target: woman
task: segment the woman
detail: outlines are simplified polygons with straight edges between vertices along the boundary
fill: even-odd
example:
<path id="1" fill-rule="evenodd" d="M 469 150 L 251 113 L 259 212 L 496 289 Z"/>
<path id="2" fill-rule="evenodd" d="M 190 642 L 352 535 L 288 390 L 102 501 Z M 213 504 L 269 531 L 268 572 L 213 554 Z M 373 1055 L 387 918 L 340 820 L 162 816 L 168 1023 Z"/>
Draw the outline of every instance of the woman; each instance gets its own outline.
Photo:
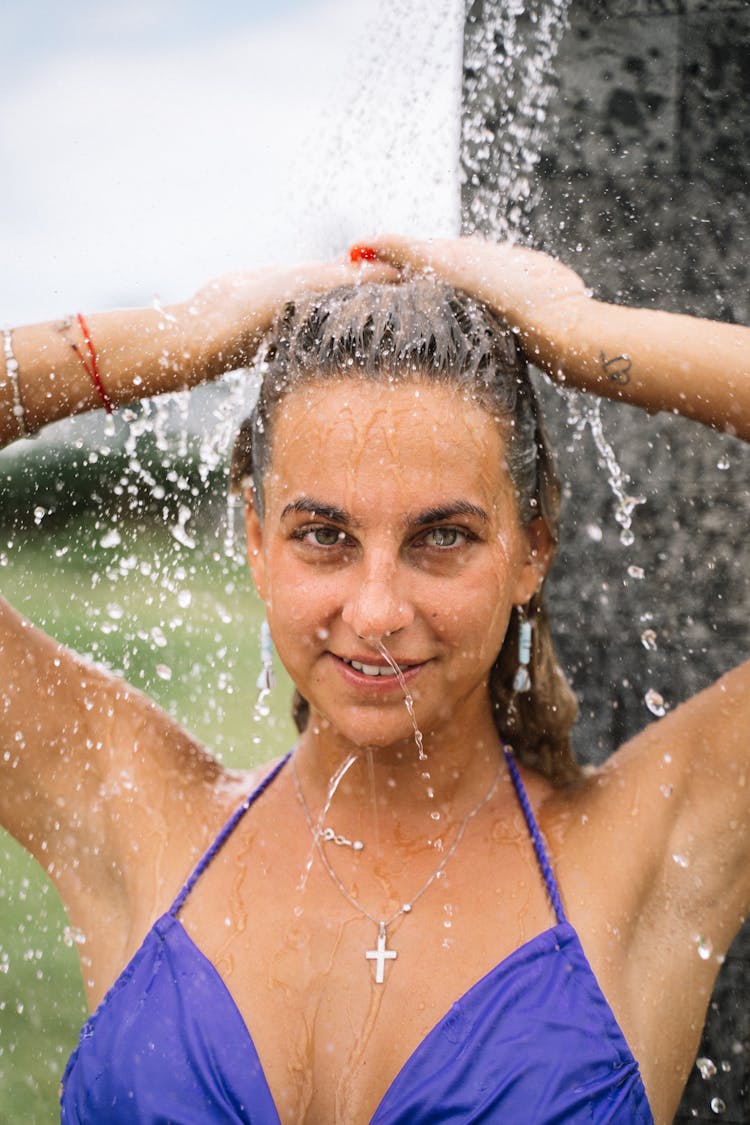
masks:
<path id="1" fill-rule="evenodd" d="M 696 953 L 696 934 L 724 953 L 750 900 L 747 770 L 750 672 L 745 665 L 634 738 L 593 775 L 580 776 L 567 750 L 574 705 L 553 656 L 540 593 L 555 548 L 557 492 L 536 407 L 514 337 L 491 310 L 506 316 L 527 355 L 572 386 L 750 435 L 750 382 L 742 366 L 749 330 L 594 302 L 573 273 L 542 254 L 474 242 L 414 243 L 376 241 L 372 264 L 232 280 L 174 311 L 166 340 L 150 314 L 121 314 L 8 334 L 1 414 L 6 439 L 74 410 L 187 385 L 245 361 L 266 329 L 261 397 L 236 446 L 233 474 L 246 499 L 248 556 L 276 646 L 296 685 L 300 739 L 292 757 L 250 776 L 230 774 L 158 709 L 122 682 L 82 663 L 2 606 L 2 820 L 54 877 L 74 924 L 84 933 L 83 964 L 92 1009 L 116 981 L 85 1030 L 63 1080 L 64 1121 L 432 1122 L 671 1121 L 694 1053 L 717 965 Z M 134 786 L 111 786 L 125 768 Z"/>

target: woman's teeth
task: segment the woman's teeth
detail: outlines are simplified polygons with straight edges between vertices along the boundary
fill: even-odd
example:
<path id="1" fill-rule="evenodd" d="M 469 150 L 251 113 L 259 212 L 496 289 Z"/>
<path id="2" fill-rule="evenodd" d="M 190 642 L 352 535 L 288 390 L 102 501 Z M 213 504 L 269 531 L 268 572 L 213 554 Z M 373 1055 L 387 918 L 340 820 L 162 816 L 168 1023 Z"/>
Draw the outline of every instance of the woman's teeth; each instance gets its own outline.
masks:
<path id="1" fill-rule="evenodd" d="M 352 659 L 351 661 L 344 661 L 356 670 L 366 675 L 375 677 L 378 676 L 393 676 L 397 675 L 394 669 L 388 665 L 378 666 L 363 664 Z M 407 670 L 408 666 L 398 666 L 402 672 Z"/>

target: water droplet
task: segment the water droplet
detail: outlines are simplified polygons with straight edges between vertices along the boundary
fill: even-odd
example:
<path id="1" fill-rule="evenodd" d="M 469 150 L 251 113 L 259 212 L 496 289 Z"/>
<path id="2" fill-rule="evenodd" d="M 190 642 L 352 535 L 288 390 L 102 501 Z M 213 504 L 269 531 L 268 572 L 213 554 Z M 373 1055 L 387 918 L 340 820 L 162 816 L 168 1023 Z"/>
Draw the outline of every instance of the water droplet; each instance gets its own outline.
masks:
<path id="1" fill-rule="evenodd" d="M 705 961 L 709 959 L 713 951 L 713 946 L 711 940 L 704 936 L 698 937 L 697 946 L 698 956 Z"/>
<path id="2" fill-rule="evenodd" d="M 716 1064 L 709 1057 L 700 1057 L 696 1059 L 696 1066 L 700 1073 L 702 1079 L 707 1080 L 714 1077 L 717 1072 Z"/>
<path id="3" fill-rule="evenodd" d="M 109 531 L 100 539 L 99 543 L 102 548 L 108 549 L 116 547 L 122 543 L 122 539 L 120 533 L 114 528 Z"/>
<path id="4" fill-rule="evenodd" d="M 619 537 L 620 541 L 623 546 L 631 546 L 635 540 L 635 536 L 633 532 L 630 528 L 627 528 L 622 530 Z"/>
<path id="5" fill-rule="evenodd" d="M 189 549 L 194 549 L 196 545 L 196 541 L 190 536 L 186 530 L 186 525 L 192 514 L 191 509 L 184 505 L 180 505 L 177 524 L 169 528 L 170 532 L 175 540 L 183 546 Z"/>
<path id="6" fill-rule="evenodd" d="M 602 540 L 603 534 L 602 528 L 598 525 L 594 524 L 588 524 L 586 527 L 586 535 L 594 542 L 599 542 Z"/>
<path id="7" fill-rule="evenodd" d="M 667 709 L 667 705 L 662 695 L 654 689 L 649 688 L 644 697 L 645 704 L 649 711 L 657 717 L 663 717 L 666 713 Z"/>
<path id="8" fill-rule="evenodd" d="M 161 680 L 168 681 L 172 679 L 172 670 L 168 665 L 160 663 L 156 665 L 156 674 Z"/>
<path id="9" fill-rule="evenodd" d="M 718 1115 L 723 1114 L 726 1110 L 726 1103 L 719 1097 L 714 1097 L 710 1103 L 711 1111 Z"/>
<path id="10" fill-rule="evenodd" d="M 730 461 L 727 455 L 722 455 L 717 462 L 716 466 L 719 470 L 724 471 L 728 470 L 730 467 Z"/>
<path id="11" fill-rule="evenodd" d="M 653 629 L 647 628 L 641 634 L 641 642 L 644 648 L 649 651 L 657 651 L 657 634 Z"/>
<path id="12" fill-rule="evenodd" d="M 154 626 L 150 632 L 151 639 L 156 647 L 163 648 L 167 646 L 168 642 L 164 633 L 160 626 Z"/>
<path id="13" fill-rule="evenodd" d="M 682 868 L 689 868 L 689 859 L 681 853 L 673 853 L 672 858 L 673 862 Z"/>
<path id="14" fill-rule="evenodd" d="M 643 579 L 645 575 L 645 571 L 642 567 L 635 565 L 631 565 L 627 568 L 627 572 L 629 576 L 635 579 Z"/>

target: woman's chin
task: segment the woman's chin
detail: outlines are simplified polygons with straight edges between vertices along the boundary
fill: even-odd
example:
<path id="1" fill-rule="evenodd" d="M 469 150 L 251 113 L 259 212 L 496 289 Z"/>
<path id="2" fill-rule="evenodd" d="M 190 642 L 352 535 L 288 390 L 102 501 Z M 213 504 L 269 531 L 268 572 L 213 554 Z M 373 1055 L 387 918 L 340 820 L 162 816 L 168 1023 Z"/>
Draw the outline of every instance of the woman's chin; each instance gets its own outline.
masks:
<path id="1" fill-rule="evenodd" d="M 307 729 L 317 737 L 334 740 L 347 745 L 353 750 L 391 750 L 413 749 L 416 753 L 417 743 L 414 728 L 406 712 L 400 721 L 393 717 L 387 717 L 374 714 L 371 708 L 366 716 L 356 715 L 325 714 L 312 712 Z"/>

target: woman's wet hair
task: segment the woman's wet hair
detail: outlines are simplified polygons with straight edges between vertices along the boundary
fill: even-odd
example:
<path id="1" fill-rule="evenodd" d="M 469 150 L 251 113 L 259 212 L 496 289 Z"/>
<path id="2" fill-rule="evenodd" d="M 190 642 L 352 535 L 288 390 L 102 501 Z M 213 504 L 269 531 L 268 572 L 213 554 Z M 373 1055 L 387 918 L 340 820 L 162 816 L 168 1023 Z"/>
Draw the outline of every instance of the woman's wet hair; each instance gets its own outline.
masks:
<path id="1" fill-rule="evenodd" d="M 557 544 L 560 508 L 560 488 L 526 363 L 512 331 L 492 310 L 468 295 L 431 279 L 417 279 L 396 284 L 361 284 L 306 297 L 288 304 L 260 345 L 257 359 L 262 381 L 255 409 L 241 427 L 232 456 L 231 482 L 234 492 L 251 490 L 258 517 L 263 519 L 263 484 L 271 462 L 275 411 L 286 395 L 301 386 L 351 378 L 386 384 L 416 381 L 452 388 L 486 409 L 502 428 L 507 448 L 506 466 L 515 488 L 521 522 L 526 525 L 539 516 L 545 520 L 553 541 Z M 506 638 L 493 666 L 489 686 L 496 726 L 503 740 L 514 748 L 517 758 L 560 785 L 576 780 L 581 772 L 571 750 L 570 733 L 577 714 L 576 699 L 555 655 L 540 587 L 525 609 L 532 624 L 531 691 L 516 694 L 512 684 L 518 664 L 518 612 L 513 609 Z M 309 714 L 308 703 L 296 692 L 292 712 L 299 731 L 305 730 Z"/>

